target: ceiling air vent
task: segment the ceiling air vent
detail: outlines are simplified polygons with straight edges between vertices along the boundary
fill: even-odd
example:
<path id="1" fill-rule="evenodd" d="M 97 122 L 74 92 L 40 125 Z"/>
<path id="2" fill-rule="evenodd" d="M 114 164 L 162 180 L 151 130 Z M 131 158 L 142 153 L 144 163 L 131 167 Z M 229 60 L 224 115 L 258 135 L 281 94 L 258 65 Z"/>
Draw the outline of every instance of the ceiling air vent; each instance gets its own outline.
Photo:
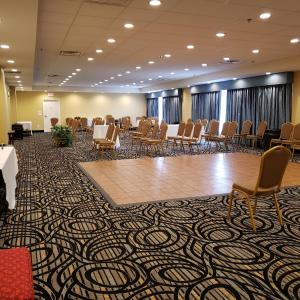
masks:
<path id="1" fill-rule="evenodd" d="M 55 78 L 56 77 L 60 77 L 60 75 L 56 74 L 48 74 L 48 77 Z"/>
<path id="2" fill-rule="evenodd" d="M 221 61 L 218 63 L 223 64 L 237 64 L 241 62 L 238 60 L 230 60 L 224 61 L 225 60 Z"/>
<path id="3" fill-rule="evenodd" d="M 105 5 L 118 6 L 125 7 L 129 5 L 133 0 L 86 0 L 83 2 L 88 3 L 97 4 L 101 5 Z"/>
<path id="4" fill-rule="evenodd" d="M 60 56 L 80 56 L 83 54 L 79 51 L 67 50 L 61 50 L 59 53 Z"/>

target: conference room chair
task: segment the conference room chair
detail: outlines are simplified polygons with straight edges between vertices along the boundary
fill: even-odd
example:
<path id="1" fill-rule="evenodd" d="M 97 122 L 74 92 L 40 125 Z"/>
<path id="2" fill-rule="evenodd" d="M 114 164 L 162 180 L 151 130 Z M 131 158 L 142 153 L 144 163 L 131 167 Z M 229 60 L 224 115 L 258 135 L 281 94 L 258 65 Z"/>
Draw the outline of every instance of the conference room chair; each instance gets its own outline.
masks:
<path id="1" fill-rule="evenodd" d="M 52 118 L 50 119 L 51 125 L 53 128 L 58 122 L 58 118 Z"/>
<path id="2" fill-rule="evenodd" d="M 182 136 L 174 137 L 173 140 L 173 149 L 176 145 L 177 146 L 181 147 L 181 140 L 184 138 L 191 138 L 192 132 L 193 134 L 194 127 L 194 123 L 189 121 L 186 123 L 184 132 Z"/>
<path id="3" fill-rule="evenodd" d="M 277 139 L 272 139 L 270 143 L 270 147 L 272 147 L 273 144 L 283 144 L 284 141 L 288 141 L 291 139 L 293 132 L 294 128 L 294 124 L 290 123 L 291 122 L 287 122 L 282 124 L 281 129 L 280 137 Z"/>
<path id="4" fill-rule="evenodd" d="M 100 152 L 100 157 L 102 157 L 104 151 L 112 151 L 114 157 L 116 156 L 115 147 L 117 139 L 119 134 L 120 128 L 119 126 L 115 126 L 112 124 L 108 125 L 111 126 L 112 126 L 114 130 L 113 131 L 112 138 L 110 139 L 102 140 L 98 140 L 97 144 Z"/>
<path id="5" fill-rule="evenodd" d="M 76 142 L 77 138 L 76 134 L 79 127 L 79 123 L 80 121 L 76 119 L 73 120 L 72 118 L 69 124 L 71 124 L 72 134 L 72 138 L 74 142 L 75 140 Z"/>
<path id="6" fill-rule="evenodd" d="M 153 139 L 157 139 L 157 135 L 159 131 L 159 127 L 158 123 L 155 123 L 153 127 L 152 126 L 151 136 L 149 137 L 145 137 L 140 139 L 140 152 L 142 151 L 142 147 L 145 146 L 146 141 L 150 139 L 155 140 Z"/>
<path id="7" fill-rule="evenodd" d="M 265 121 L 261 121 L 258 126 L 256 135 L 248 135 L 246 136 L 246 140 L 250 140 L 252 144 L 252 148 L 254 148 L 254 146 L 257 146 L 257 141 L 262 141 L 263 138 L 266 130 L 267 128 L 267 122 Z"/>
<path id="8" fill-rule="evenodd" d="M 65 121 L 66 121 L 66 125 L 70 127 L 71 127 L 71 124 L 70 123 L 73 119 L 69 117 L 67 117 Z"/>
<path id="9" fill-rule="evenodd" d="M 238 140 L 238 144 L 240 145 L 242 141 L 246 144 L 246 138 L 250 133 L 252 126 L 253 122 L 251 120 L 247 120 L 243 121 L 241 132 L 239 134 L 235 134 L 233 138 Z"/>
<path id="10" fill-rule="evenodd" d="M 185 150 L 184 146 L 186 145 L 189 147 L 191 154 L 193 146 L 197 146 L 198 150 L 200 150 L 199 145 L 200 147 L 200 140 L 202 128 L 202 123 L 199 121 L 194 124 L 194 128 L 193 133 L 191 138 L 189 138 L 183 137 L 181 140 L 181 147 L 184 152 Z"/>
<path id="11" fill-rule="evenodd" d="M 88 119 L 86 117 L 82 117 L 80 120 L 80 128 L 85 131 L 86 131 L 86 130 L 88 126 Z"/>
<path id="12" fill-rule="evenodd" d="M 292 160 L 294 156 L 295 149 L 299 149 L 300 147 L 300 123 L 299 123 L 294 126 L 294 127 L 292 135 L 290 139 L 291 140 L 286 140 L 281 142 L 281 144 L 287 146 L 291 148 L 292 152 Z"/>
<path id="13" fill-rule="evenodd" d="M 232 144 L 238 125 L 238 123 L 234 121 L 230 122 L 227 123 L 229 124 L 226 124 L 224 132 L 222 131 L 220 136 L 213 136 L 210 138 L 210 142 L 215 142 L 217 146 L 218 150 L 221 150 L 221 144 L 223 144 L 225 149 L 228 150 L 228 145 L 231 144 Z M 226 133 L 224 134 L 223 135 L 222 133 Z M 226 122 L 223 124 L 224 125 Z"/>
<path id="14" fill-rule="evenodd" d="M 151 149 L 157 153 L 158 151 L 158 147 L 160 146 L 161 151 L 162 149 L 162 153 L 164 153 L 164 150 L 163 145 L 166 139 L 166 136 L 168 128 L 168 124 L 164 122 L 164 123 L 161 124 L 160 129 L 159 138 L 157 139 L 148 139 L 145 143 L 148 151 L 149 147 L 151 151 Z"/>
<path id="15" fill-rule="evenodd" d="M 135 143 L 139 145 L 142 138 L 146 138 L 148 135 L 151 129 L 151 122 L 148 120 L 146 120 L 143 122 L 141 134 L 137 135 L 131 137 L 132 139 L 131 147 L 133 148 L 134 144 Z"/>
<path id="16" fill-rule="evenodd" d="M 218 135 L 219 127 L 219 123 L 221 123 L 217 120 L 213 119 L 209 122 L 208 128 L 208 132 L 202 135 L 201 136 L 200 143 L 203 138 L 206 141 L 204 142 L 208 142 L 212 139 L 211 138 Z"/>
<path id="17" fill-rule="evenodd" d="M 250 185 L 243 183 L 233 183 L 232 190 L 229 196 L 228 216 L 228 220 L 231 221 L 231 213 L 233 200 L 236 193 L 243 196 L 241 199 L 245 200 L 246 204 L 247 204 L 250 217 L 251 224 L 254 232 L 256 232 L 256 226 L 254 218 L 256 211 L 258 197 L 272 195 L 274 200 L 278 218 L 280 225 L 283 225 L 282 219 L 281 212 L 277 198 L 276 194 L 280 191 L 283 177 L 290 158 L 291 154 L 290 150 L 283 146 L 277 146 L 270 149 L 263 154 L 261 158 L 260 165 L 259 174 L 255 185 Z M 252 209 L 251 198 L 254 198 L 254 205 Z"/>
<path id="18" fill-rule="evenodd" d="M 129 133 L 130 125 L 130 118 L 128 117 L 123 118 L 121 120 L 121 124 L 120 133 L 123 133 L 125 136 L 126 132 L 127 134 Z"/>
<path id="19" fill-rule="evenodd" d="M 138 126 L 136 131 L 134 131 L 130 132 L 130 136 L 140 136 L 142 135 L 142 131 L 143 125 L 145 121 L 145 119 L 144 118 L 140 118 L 139 121 Z"/>
<path id="20" fill-rule="evenodd" d="M 115 128 L 115 125 L 114 124 L 110 124 L 107 129 L 106 134 L 104 138 L 99 138 L 93 139 L 93 149 L 98 148 L 98 144 L 102 142 L 109 141 L 111 141 L 112 140 Z"/>
<path id="21" fill-rule="evenodd" d="M 178 128 L 176 136 L 167 136 L 167 148 L 168 146 L 169 141 L 173 141 L 173 146 L 175 142 L 174 139 L 178 138 L 182 138 L 183 137 L 186 125 L 185 122 L 181 122 L 178 127 Z"/>

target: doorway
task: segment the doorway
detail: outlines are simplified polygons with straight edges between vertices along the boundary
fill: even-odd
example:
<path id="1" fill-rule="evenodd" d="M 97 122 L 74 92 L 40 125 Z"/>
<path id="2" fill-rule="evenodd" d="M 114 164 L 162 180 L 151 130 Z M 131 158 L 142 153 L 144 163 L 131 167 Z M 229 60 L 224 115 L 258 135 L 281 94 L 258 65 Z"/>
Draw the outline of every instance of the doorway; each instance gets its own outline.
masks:
<path id="1" fill-rule="evenodd" d="M 58 100 L 53 100 L 45 99 L 43 103 L 43 108 L 44 126 L 44 132 L 51 132 L 51 118 L 58 118 L 58 124 L 60 124 L 60 101 Z"/>

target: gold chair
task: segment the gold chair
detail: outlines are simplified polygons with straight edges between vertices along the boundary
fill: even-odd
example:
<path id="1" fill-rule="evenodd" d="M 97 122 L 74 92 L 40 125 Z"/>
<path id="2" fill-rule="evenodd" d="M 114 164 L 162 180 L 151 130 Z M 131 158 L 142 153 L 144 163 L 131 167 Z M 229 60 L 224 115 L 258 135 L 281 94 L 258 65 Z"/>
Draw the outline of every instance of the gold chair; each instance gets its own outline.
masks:
<path id="1" fill-rule="evenodd" d="M 100 153 L 100 155 L 102 158 L 104 150 L 105 151 L 107 151 L 109 150 L 113 152 L 115 158 L 116 154 L 115 151 L 115 147 L 117 139 L 117 138 L 119 134 L 120 127 L 118 126 L 116 126 L 116 127 L 112 124 L 108 126 L 110 126 L 112 125 L 114 129 L 113 132 L 112 138 L 110 141 L 109 139 L 105 140 L 98 141 L 98 143 L 97 143 Z"/>
<path id="2" fill-rule="evenodd" d="M 88 121 L 86 117 L 82 117 L 80 120 L 80 126 L 82 130 L 86 131 L 88 126 Z"/>
<path id="3" fill-rule="evenodd" d="M 135 131 L 130 132 L 130 136 L 138 136 L 142 135 L 142 131 L 143 125 L 145 121 L 143 118 L 141 118 L 138 125 L 137 130 Z"/>
<path id="4" fill-rule="evenodd" d="M 155 123 L 152 129 L 151 135 L 148 139 L 147 137 L 143 138 L 140 139 L 140 152 L 142 149 L 143 144 L 145 146 L 146 141 L 150 139 L 157 139 L 157 135 L 159 131 L 159 127 L 158 123 Z"/>
<path id="5" fill-rule="evenodd" d="M 72 120 L 74 119 L 71 119 L 69 124 L 71 124 L 72 133 L 72 137 L 73 141 L 76 141 L 77 137 L 76 138 L 76 133 L 79 127 L 79 121 L 76 119 Z"/>
<path id="6" fill-rule="evenodd" d="M 257 145 L 257 141 L 261 141 L 263 139 L 265 132 L 267 128 L 267 122 L 265 121 L 261 121 L 258 127 L 256 135 L 248 135 L 246 136 L 246 140 L 250 140 L 252 142 L 252 146 L 253 148 Z"/>
<path id="7" fill-rule="evenodd" d="M 226 133 L 222 135 L 216 136 L 211 137 L 210 140 L 211 141 L 215 142 L 218 146 L 219 151 L 221 148 L 221 143 L 223 143 L 225 147 L 226 150 L 228 150 L 228 144 L 232 142 L 238 126 L 237 122 L 233 121 L 234 122 L 227 122 L 227 124 L 224 123 L 223 126 L 224 132 L 223 131 L 220 133 Z M 225 129 L 224 130 L 224 125 L 225 125 Z"/>
<path id="8" fill-rule="evenodd" d="M 211 120 L 208 127 L 209 127 L 208 132 L 202 135 L 201 136 L 200 143 L 203 137 L 206 142 L 209 142 L 211 138 L 218 135 L 219 127 L 219 121 L 214 119 L 212 120 Z"/>
<path id="9" fill-rule="evenodd" d="M 235 134 L 234 137 L 235 138 L 238 140 L 238 144 L 241 144 L 242 139 L 243 140 L 245 145 L 246 139 L 246 138 L 250 133 L 251 128 L 253 123 L 249 120 L 245 120 L 242 125 L 242 128 L 240 134 Z"/>
<path id="10" fill-rule="evenodd" d="M 177 134 L 176 136 L 168 136 L 167 139 L 167 148 L 168 146 L 169 141 L 173 141 L 173 145 L 175 143 L 174 139 L 183 137 L 183 136 L 185 129 L 186 125 L 185 122 L 181 122 L 178 127 Z"/>
<path id="11" fill-rule="evenodd" d="M 281 129 L 280 137 L 277 139 L 272 139 L 270 143 L 270 148 L 272 148 L 272 144 L 283 144 L 284 141 L 287 141 L 291 139 L 293 132 L 294 128 L 294 124 L 290 123 L 291 122 L 287 122 L 282 124 Z"/>
<path id="12" fill-rule="evenodd" d="M 52 118 L 50 119 L 51 125 L 52 127 L 56 125 L 58 122 L 58 118 Z"/>
<path id="13" fill-rule="evenodd" d="M 132 143 L 131 147 L 133 148 L 134 144 L 134 142 L 137 142 L 137 144 L 140 144 L 140 142 L 142 138 L 146 138 L 148 135 L 150 131 L 151 127 L 151 122 L 149 121 L 144 121 L 142 125 L 142 130 L 140 134 L 133 136 L 132 137 Z"/>
<path id="14" fill-rule="evenodd" d="M 120 132 L 124 133 L 124 135 L 129 132 L 130 124 L 130 118 L 128 117 L 124 117 L 121 122 L 122 126 L 120 129 Z"/>
<path id="15" fill-rule="evenodd" d="M 282 145 L 290 146 L 290 147 L 292 150 L 292 160 L 294 156 L 294 153 L 295 149 L 299 149 L 300 145 L 300 123 L 299 123 L 294 126 L 294 127 L 292 135 L 290 139 L 291 140 L 286 140 L 281 142 Z"/>
<path id="16" fill-rule="evenodd" d="M 147 145 L 147 149 L 148 151 L 149 147 L 156 151 L 157 153 L 158 149 L 158 146 L 162 147 L 161 148 L 162 152 L 164 152 L 163 143 L 165 142 L 166 138 L 166 136 L 168 128 L 168 124 L 166 123 L 162 123 L 160 127 L 159 139 L 147 139 L 145 142 L 146 147 Z"/>
<path id="17" fill-rule="evenodd" d="M 113 137 L 114 129 L 115 131 L 115 126 L 114 124 L 110 124 L 107 129 L 105 138 L 98 138 L 93 140 L 94 144 L 94 147 L 92 148 L 97 148 L 99 143 L 107 141 L 111 141 Z"/>
<path id="18" fill-rule="evenodd" d="M 229 221 L 231 218 L 231 214 L 232 204 L 234 197 L 234 193 L 236 192 L 243 195 L 248 207 L 251 222 L 254 233 L 256 230 L 256 226 L 255 222 L 254 217 L 256 211 L 257 203 L 257 197 L 265 195 L 273 195 L 274 199 L 279 222 L 281 226 L 283 223 L 280 209 L 276 194 L 280 191 L 283 177 L 290 158 L 291 158 L 291 154 L 290 150 L 283 146 L 277 146 L 270 149 L 263 154 L 261 158 L 260 167 L 258 178 L 255 186 L 249 186 L 237 183 L 233 183 L 231 194 L 229 196 L 228 219 Z M 251 201 L 251 197 L 255 197 L 254 207 L 252 208 Z"/>
<path id="19" fill-rule="evenodd" d="M 177 145 L 181 147 L 181 140 L 184 138 L 191 138 L 191 136 L 193 132 L 194 127 L 194 123 L 193 122 L 188 120 L 187 124 L 185 126 L 184 132 L 182 136 L 174 137 L 173 138 L 173 147 L 177 146 Z"/>
<path id="20" fill-rule="evenodd" d="M 194 145 L 198 147 L 199 150 L 200 142 L 199 144 L 200 140 L 202 127 L 202 123 L 200 122 L 196 122 L 194 126 L 194 128 L 193 133 L 191 138 L 183 137 L 181 140 L 181 146 L 183 150 L 185 149 L 184 146 L 186 145 L 189 147 L 190 151 L 191 152 L 192 152 L 192 148 Z"/>

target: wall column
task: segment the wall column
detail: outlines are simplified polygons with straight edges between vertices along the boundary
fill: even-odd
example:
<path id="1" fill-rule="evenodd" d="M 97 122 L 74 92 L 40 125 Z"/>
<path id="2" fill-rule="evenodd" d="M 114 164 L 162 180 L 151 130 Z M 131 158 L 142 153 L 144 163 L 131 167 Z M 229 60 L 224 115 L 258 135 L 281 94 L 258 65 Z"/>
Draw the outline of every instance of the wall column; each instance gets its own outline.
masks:
<path id="1" fill-rule="evenodd" d="M 182 112 L 182 121 L 186 122 L 189 118 L 191 118 L 192 100 L 189 88 L 185 88 L 183 91 L 183 95 Z"/>
<path id="2" fill-rule="evenodd" d="M 300 123 L 300 71 L 298 71 L 294 73 L 293 86 L 292 109 L 292 122 L 295 123 Z"/>
<path id="3" fill-rule="evenodd" d="M 16 88 L 13 86 L 11 86 L 10 89 L 10 121 L 12 125 L 18 121 L 17 106 L 17 95 Z"/>
<path id="4" fill-rule="evenodd" d="M 8 143 L 8 133 L 10 126 L 10 115 L 9 111 L 10 111 L 9 107 L 7 90 L 5 80 L 4 70 L 0 68 L 0 143 Z"/>

